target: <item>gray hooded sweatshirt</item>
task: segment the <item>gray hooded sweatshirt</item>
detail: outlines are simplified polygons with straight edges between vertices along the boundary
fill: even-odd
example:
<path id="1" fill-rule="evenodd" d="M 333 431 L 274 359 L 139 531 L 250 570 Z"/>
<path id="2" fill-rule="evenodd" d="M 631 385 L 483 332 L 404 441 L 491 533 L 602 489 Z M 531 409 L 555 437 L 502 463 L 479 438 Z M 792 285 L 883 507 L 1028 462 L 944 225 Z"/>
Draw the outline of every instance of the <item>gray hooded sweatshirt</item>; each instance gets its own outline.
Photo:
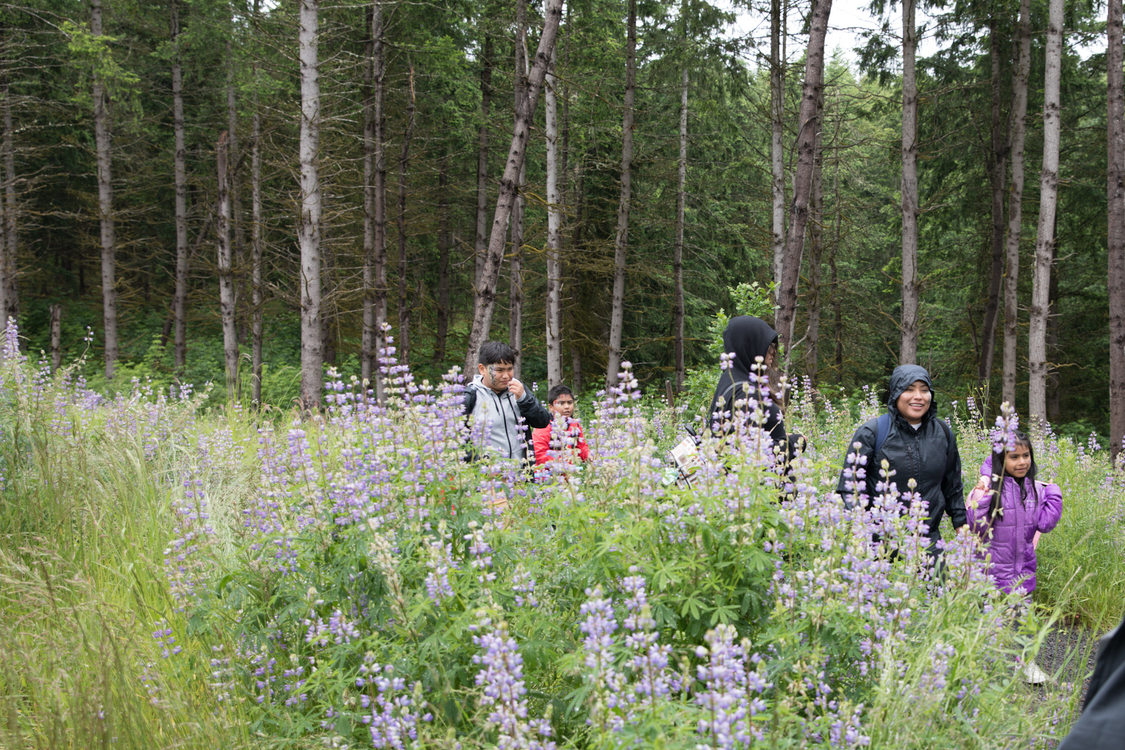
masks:
<path id="1" fill-rule="evenodd" d="M 485 423 L 484 445 L 494 453 L 504 458 L 515 459 L 525 459 L 527 454 L 526 426 L 537 428 L 546 427 L 551 421 L 550 414 L 538 401 L 529 389 L 525 389 L 524 396 L 517 401 L 509 391 L 498 393 L 482 383 L 481 375 L 477 374 L 467 388 L 476 394 L 469 416 L 472 423 Z"/>

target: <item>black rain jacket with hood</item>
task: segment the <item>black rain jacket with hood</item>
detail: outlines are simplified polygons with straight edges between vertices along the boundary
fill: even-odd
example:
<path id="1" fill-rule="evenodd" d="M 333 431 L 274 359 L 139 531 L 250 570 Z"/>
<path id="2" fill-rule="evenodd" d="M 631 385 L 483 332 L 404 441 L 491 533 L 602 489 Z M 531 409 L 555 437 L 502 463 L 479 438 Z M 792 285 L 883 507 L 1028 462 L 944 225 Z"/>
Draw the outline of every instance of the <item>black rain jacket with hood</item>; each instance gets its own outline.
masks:
<path id="1" fill-rule="evenodd" d="M 778 333 L 760 318 L 745 315 L 731 318 L 723 334 L 724 352 L 735 354 L 730 368 L 723 371 L 716 387 L 710 409 L 712 434 L 719 437 L 733 431 L 733 420 L 728 416 L 734 408 L 734 402 L 745 397 L 747 386 L 751 396 L 756 397 L 757 389 L 750 384 L 749 377 L 758 357 L 765 358 L 770 346 L 778 342 Z M 787 444 L 787 437 L 781 411 L 777 404 L 771 403 L 768 408 L 762 428 L 769 433 L 774 444 Z M 744 418 L 751 425 L 749 411 Z"/>
<path id="2" fill-rule="evenodd" d="M 867 457 L 866 470 L 866 491 L 868 501 L 876 495 L 875 486 L 879 480 L 881 462 L 885 457 L 894 473 L 893 480 L 900 493 L 907 493 L 909 480 L 916 480 L 916 490 L 927 504 L 929 524 L 927 536 L 933 541 L 940 539 L 939 523 L 947 512 L 955 530 L 967 523 L 963 489 L 961 461 L 956 441 L 948 425 L 936 417 L 937 403 L 930 376 L 923 367 L 916 365 L 902 365 L 895 368 L 890 378 L 887 408 L 891 417 L 889 431 L 877 456 L 875 450 L 878 418 L 872 419 L 860 426 L 848 444 L 843 465 L 847 466 L 847 456 L 854 452 Z M 931 405 L 916 429 L 899 413 L 897 399 L 916 381 L 923 381 L 931 391 Z M 842 472 L 836 491 L 850 504 L 855 502 Z"/>

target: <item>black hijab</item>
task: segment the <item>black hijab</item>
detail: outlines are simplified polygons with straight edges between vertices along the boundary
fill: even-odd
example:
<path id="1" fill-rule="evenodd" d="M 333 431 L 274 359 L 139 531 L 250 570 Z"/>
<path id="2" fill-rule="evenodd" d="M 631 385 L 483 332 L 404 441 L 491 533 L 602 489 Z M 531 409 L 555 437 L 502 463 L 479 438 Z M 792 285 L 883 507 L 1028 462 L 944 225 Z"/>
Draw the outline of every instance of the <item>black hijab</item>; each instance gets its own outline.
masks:
<path id="1" fill-rule="evenodd" d="M 715 390 L 709 414 L 714 421 L 717 413 L 731 412 L 736 393 L 741 394 L 740 383 L 749 383 L 749 375 L 756 363 L 758 357 L 765 358 L 770 346 L 778 342 L 778 333 L 762 319 L 752 316 L 736 316 L 729 321 L 723 334 L 723 352 L 734 354 L 730 368 L 723 370 Z M 775 403 L 769 409 L 763 427 L 773 435 L 774 428 L 781 420 L 780 411 Z M 770 383 L 771 388 L 776 387 L 776 383 Z M 784 427 L 779 437 L 784 437 Z"/>

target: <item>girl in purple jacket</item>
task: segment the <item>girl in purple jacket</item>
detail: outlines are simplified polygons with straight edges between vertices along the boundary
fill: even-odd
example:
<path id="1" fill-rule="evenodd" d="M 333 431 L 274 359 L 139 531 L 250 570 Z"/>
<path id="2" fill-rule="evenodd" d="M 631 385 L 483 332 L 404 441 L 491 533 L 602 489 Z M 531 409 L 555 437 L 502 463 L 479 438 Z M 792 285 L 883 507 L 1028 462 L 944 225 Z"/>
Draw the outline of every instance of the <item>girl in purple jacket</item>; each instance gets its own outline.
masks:
<path id="1" fill-rule="evenodd" d="M 991 454 L 982 465 L 980 481 L 970 494 L 966 506 L 969 527 L 979 535 L 988 556 L 989 569 L 999 588 L 1005 592 L 1018 591 L 1029 597 L 1036 586 L 1036 547 L 1040 534 L 1052 531 L 1061 517 L 1061 490 L 1057 484 L 1041 482 L 1036 479 L 1037 470 L 1032 445 L 1026 433 L 1015 432 L 1014 447 Z M 1023 673 L 1027 682 L 1037 685 L 1045 682 L 1049 677 L 1033 660 L 1023 665 Z M 1001 467 L 998 473 L 993 474 L 995 465 Z"/>
<path id="2" fill-rule="evenodd" d="M 980 537 L 990 558 L 989 569 L 1000 589 L 1006 592 L 1020 591 L 1029 596 L 1036 586 L 1036 547 L 1040 534 L 1051 531 L 1060 519 L 1062 507 L 1061 490 L 1057 484 L 1037 481 L 1033 448 L 1026 433 L 1016 432 L 1014 448 L 990 455 L 981 466 L 981 479 L 966 503 L 969 525 Z M 1000 472 L 994 473 L 993 466 L 1001 466 Z"/>

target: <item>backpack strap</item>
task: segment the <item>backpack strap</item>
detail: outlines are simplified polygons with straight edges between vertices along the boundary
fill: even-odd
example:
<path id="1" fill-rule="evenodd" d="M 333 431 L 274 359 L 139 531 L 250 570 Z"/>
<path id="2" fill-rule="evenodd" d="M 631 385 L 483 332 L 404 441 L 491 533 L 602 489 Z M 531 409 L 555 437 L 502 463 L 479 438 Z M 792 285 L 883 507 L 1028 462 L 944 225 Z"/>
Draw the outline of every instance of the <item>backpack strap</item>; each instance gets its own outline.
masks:
<path id="1" fill-rule="evenodd" d="M 954 439 L 950 425 L 943 420 L 935 418 L 942 427 L 947 439 L 946 464 L 946 474 L 950 470 L 952 462 L 952 456 L 954 444 Z"/>
<path id="2" fill-rule="evenodd" d="M 470 384 L 463 393 L 463 419 L 466 436 L 471 433 L 471 415 L 476 404 L 478 395 L 475 388 Z M 464 461 L 470 462 L 478 458 L 478 454 L 473 445 L 471 439 L 467 439 L 465 446 L 465 452 Z"/>
<path id="3" fill-rule="evenodd" d="M 885 442 L 889 432 L 891 421 L 890 413 L 886 411 L 879 416 L 876 422 L 876 436 L 872 458 L 874 460 Z"/>

